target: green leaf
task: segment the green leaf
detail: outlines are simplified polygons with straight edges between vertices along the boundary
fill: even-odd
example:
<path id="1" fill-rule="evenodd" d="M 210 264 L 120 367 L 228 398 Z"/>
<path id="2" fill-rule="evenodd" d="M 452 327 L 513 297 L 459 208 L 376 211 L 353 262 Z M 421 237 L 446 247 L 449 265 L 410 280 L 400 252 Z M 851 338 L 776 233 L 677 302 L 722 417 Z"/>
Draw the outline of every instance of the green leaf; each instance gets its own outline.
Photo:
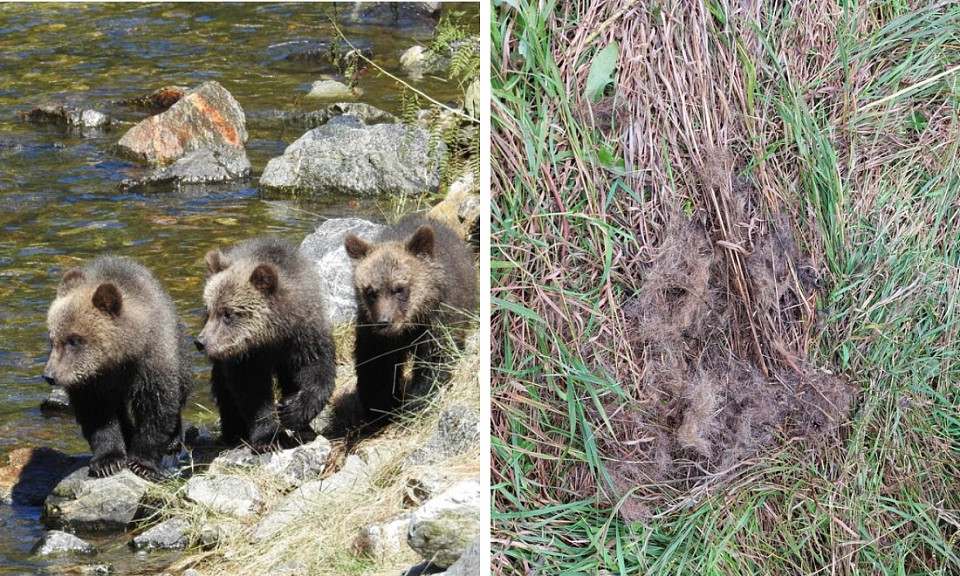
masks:
<path id="1" fill-rule="evenodd" d="M 586 82 L 585 93 L 585 97 L 591 101 L 597 101 L 603 93 L 606 86 L 613 81 L 613 75 L 619 57 L 618 44 L 614 41 L 608 45 L 595 55 L 591 63 L 590 68 Z"/>

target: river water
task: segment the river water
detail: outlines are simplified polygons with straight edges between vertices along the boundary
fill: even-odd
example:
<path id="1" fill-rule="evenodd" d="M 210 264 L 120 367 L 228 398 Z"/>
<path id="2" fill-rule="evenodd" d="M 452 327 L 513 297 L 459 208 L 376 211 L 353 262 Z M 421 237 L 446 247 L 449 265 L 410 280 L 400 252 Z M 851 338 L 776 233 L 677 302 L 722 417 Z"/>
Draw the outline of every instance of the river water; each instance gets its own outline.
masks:
<path id="1" fill-rule="evenodd" d="M 40 376 L 48 354 L 44 318 L 64 269 L 108 252 L 134 257 L 151 269 L 172 294 L 191 337 L 200 332 L 205 251 L 270 231 L 299 241 L 325 219 L 352 215 L 381 220 L 398 209 L 392 199 L 327 196 L 322 198 L 267 197 L 257 188 L 257 178 L 267 162 L 305 131 L 279 122 L 277 113 L 316 110 L 330 103 L 305 97 L 311 83 L 323 77 L 311 63 L 292 63 L 284 58 L 294 48 L 337 38 L 329 18 L 339 18 L 345 8 L 328 4 L 0 4 L 0 343 L 0 465 L 5 464 L 8 452 L 21 447 L 47 446 L 73 454 L 89 452 L 72 417 L 42 417 L 38 407 L 49 391 Z M 245 109 L 250 137 L 246 148 L 255 173 L 248 182 L 195 192 L 132 194 L 118 192 L 118 182 L 143 170 L 112 153 L 117 139 L 146 113 L 116 103 L 170 85 L 194 86 L 209 79 L 219 81 Z M 31 555 L 31 549 L 44 532 L 37 508 L 0 504 L 0 573 L 38 573 L 56 567 Z M 340 26 L 351 43 L 369 46 L 379 64 L 399 76 L 399 55 L 413 44 L 429 42 L 432 25 L 391 26 L 368 21 Z M 100 135 L 81 137 L 54 126 L 21 123 L 19 113 L 47 102 L 100 111 L 130 124 Z M 360 101 L 399 114 L 401 90 L 395 82 L 370 70 L 359 78 Z M 184 417 L 186 425 L 214 420 L 216 410 L 207 390 L 208 363 L 194 353 L 195 382 Z M 457 84 L 429 76 L 416 85 L 442 101 L 453 102 L 460 96 Z M 117 573 L 150 569 L 146 559 L 119 561 L 106 552 L 94 562 L 109 561 Z M 478 6 L 458 5 L 455 10 L 468 10 L 479 32 Z"/>

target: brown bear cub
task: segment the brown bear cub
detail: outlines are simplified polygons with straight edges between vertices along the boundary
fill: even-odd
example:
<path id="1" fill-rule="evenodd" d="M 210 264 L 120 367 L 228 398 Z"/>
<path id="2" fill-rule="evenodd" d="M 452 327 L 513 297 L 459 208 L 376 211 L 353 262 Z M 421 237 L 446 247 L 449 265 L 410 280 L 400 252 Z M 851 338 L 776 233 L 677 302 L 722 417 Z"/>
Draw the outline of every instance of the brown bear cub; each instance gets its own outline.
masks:
<path id="1" fill-rule="evenodd" d="M 257 452 L 273 450 L 286 445 L 287 435 L 281 435 L 281 427 L 292 432 L 297 442 L 314 438 L 309 425 L 327 403 L 335 383 L 335 350 L 313 264 L 301 256 L 296 245 L 277 237 L 262 237 L 240 243 L 225 252 L 214 250 L 205 255 L 209 276 L 204 290 L 205 324 L 196 341 L 196 346 L 212 360 L 212 388 L 220 413 L 222 443 L 232 445 L 244 442 Z M 280 391 L 279 407 L 275 403 L 274 378 Z"/>
<path id="2" fill-rule="evenodd" d="M 354 284 L 358 307 L 355 348 L 355 366 L 357 378 L 357 395 L 369 420 L 386 420 L 398 408 L 416 408 L 435 386 L 449 377 L 445 367 L 448 362 L 440 326 L 450 329 L 456 344 L 461 346 L 471 315 L 478 303 L 477 280 L 473 253 L 454 231 L 442 223 L 420 217 L 409 217 L 382 231 L 375 243 L 367 243 L 351 233 L 345 237 L 345 251 L 355 263 Z M 413 358 L 412 377 L 404 377 L 404 365 Z"/>
<path id="3" fill-rule="evenodd" d="M 107 256 L 97 258 L 84 267 L 66 270 L 49 311 L 47 320 L 52 350 L 42 376 L 51 384 L 64 386 L 77 420 L 92 452 L 88 473 L 95 477 L 110 476 L 125 467 L 148 479 L 160 476 L 162 458 L 178 448 L 181 431 L 181 411 L 185 403 L 190 373 L 183 344 L 184 330 L 172 300 L 153 276 L 140 264 L 125 258 Z"/>

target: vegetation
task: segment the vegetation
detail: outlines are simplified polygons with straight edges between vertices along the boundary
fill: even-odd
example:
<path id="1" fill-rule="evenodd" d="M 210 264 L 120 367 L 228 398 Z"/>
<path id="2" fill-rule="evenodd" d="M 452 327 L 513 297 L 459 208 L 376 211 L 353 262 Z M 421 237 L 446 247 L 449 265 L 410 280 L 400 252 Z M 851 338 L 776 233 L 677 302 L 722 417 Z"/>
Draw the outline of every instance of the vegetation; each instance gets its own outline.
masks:
<path id="1" fill-rule="evenodd" d="M 493 2 L 493 64 L 492 342 L 492 472 L 493 568 L 495 573 L 802 574 L 955 574 L 960 572 L 960 355 L 960 155 L 960 6 L 882 0 L 860 3 L 662 3 L 506 0 Z M 843 420 L 815 435 L 798 435 L 795 421 L 770 431 L 774 439 L 726 468 L 681 442 L 678 421 L 654 420 L 685 457 L 685 477 L 629 474 L 629 464 L 647 464 L 651 408 L 651 372 L 662 359 L 638 335 L 630 307 L 643 290 L 676 222 L 704 228 L 724 274 L 723 295 L 743 331 L 724 332 L 728 357 L 769 375 L 832 373 L 853 385 L 857 396 Z M 752 305 L 761 297 L 757 278 L 743 265 L 764 234 L 783 221 L 803 256 L 791 264 L 800 299 L 787 315 L 770 315 Z M 694 399 L 664 397 L 678 411 Z M 736 206 L 743 189 L 749 201 L 745 211 Z M 804 265 L 817 275 L 806 283 Z"/>

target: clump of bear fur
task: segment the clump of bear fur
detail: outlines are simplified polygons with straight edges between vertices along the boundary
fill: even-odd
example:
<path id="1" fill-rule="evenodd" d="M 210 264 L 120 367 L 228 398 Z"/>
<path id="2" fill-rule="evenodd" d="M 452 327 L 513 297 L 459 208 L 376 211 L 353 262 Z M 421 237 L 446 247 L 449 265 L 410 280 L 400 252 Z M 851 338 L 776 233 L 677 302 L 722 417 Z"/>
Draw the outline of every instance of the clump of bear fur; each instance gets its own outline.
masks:
<path id="1" fill-rule="evenodd" d="M 77 420 L 92 452 L 89 470 L 90 476 L 105 477 L 128 467 L 141 476 L 151 478 L 159 475 L 163 456 L 177 449 L 181 432 L 181 412 L 185 402 L 190 374 L 183 343 L 184 330 L 172 300 L 146 268 L 129 259 L 108 256 L 98 258 L 84 267 L 67 270 L 61 282 L 47 317 L 52 352 L 42 375 L 50 384 L 63 386 L 67 392 Z"/>
<path id="2" fill-rule="evenodd" d="M 226 252 L 210 251 L 206 257 L 209 275 L 204 291 L 205 324 L 195 343 L 212 361 L 212 388 L 220 413 L 222 442 L 231 445 L 246 441 L 256 451 L 272 450 L 284 444 L 281 428 L 291 431 L 296 439 L 302 441 L 314 437 L 310 424 L 329 400 L 335 381 L 335 351 L 315 270 L 291 242 L 275 237 L 263 237 L 242 242 Z M 275 401 L 274 379 L 280 392 L 279 407 Z"/>
<path id="3" fill-rule="evenodd" d="M 380 419 L 403 407 L 411 408 L 430 393 L 436 383 L 446 380 L 447 355 L 441 326 L 448 329 L 457 345 L 462 345 L 465 330 L 478 301 L 476 272 L 472 253 L 452 229 L 439 222 L 418 217 L 409 217 L 382 232 L 374 243 L 367 243 L 351 233 L 345 237 L 345 251 L 355 263 L 354 282 L 358 311 L 355 345 L 355 366 L 357 378 L 357 394 L 368 422 Z M 405 376 L 405 366 L 412 359 L 412 376 Z"/>

